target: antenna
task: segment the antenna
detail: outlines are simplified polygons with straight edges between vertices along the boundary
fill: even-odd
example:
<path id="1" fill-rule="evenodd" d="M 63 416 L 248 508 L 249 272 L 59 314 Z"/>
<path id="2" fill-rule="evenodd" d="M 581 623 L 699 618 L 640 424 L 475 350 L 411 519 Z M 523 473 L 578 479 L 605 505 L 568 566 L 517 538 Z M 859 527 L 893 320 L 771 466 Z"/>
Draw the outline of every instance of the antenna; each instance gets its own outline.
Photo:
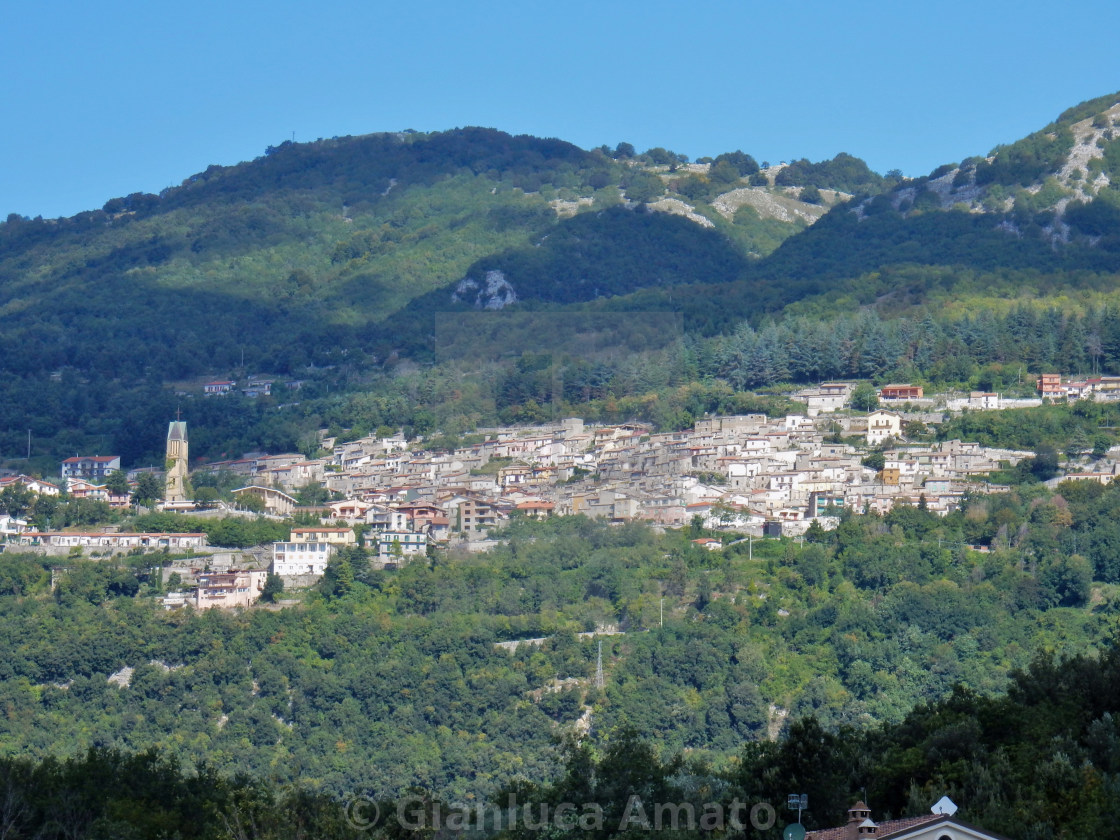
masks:
<path id="1" fill-rule="evenodd" d="M 598 646 L 598 653 L 596 674 L 595 687 L 600 690 L 604 688 L 605 684 L 602 660 L 602 641 L 599 641 Z"/>
<path id="2" fill-rule="evenodd" d="M 802 811 L 807 809 L 807 804 L 808 798 L 807 794 L 789 794 L 787 798 L 787 808 L 798 810 L 798 825 L 801 821 Z"/>
<path id="3" fill-rule="evenodd" d="M 938 802 L 933 805 L 931 809 L 932 813 L 951 817 L 955 814 L 958 808 L 954 802 L 947 796 L 943 796 Z"/>

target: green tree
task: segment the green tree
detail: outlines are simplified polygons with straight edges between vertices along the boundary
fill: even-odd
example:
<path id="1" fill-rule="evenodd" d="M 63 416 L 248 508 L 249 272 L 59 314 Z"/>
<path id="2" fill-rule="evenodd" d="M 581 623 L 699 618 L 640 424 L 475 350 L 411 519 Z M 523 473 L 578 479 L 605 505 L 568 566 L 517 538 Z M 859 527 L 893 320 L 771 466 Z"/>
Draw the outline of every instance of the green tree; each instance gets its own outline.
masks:
<path id="1" fill-rule="evenodd" d="M 353 567 L 348 556 L 342 552 L 338 552 L 329 560 L 323 576 L 319 583 L 319 591 L 329 599 L 337 599 L 349 594 L 353 587 L 355 575 Z"/>
<path id="2" fill-rule="evenodd" d="M 883 470 L 885 466 L 885 456 L 883 452 L 879 451 L 875 451 L 870 453 L 860 461 L 862 465 L 878 472 Z"/>
<path id="3" fill-rule="evenodd" d="M 38 494 L 35 499 L 30 513 L 33 523 L 42 530 L 49 529 L 62 503 L 57 495 Z"/>
<path id="4" fill-rule="evenodd" d="M 276 599 L 284 590 L 284 580 L 279 576 L 270 572 L 267 577 L 259 599 L 266 603 L 274 603 Z"/>
<path id="5" fill-rule="evenodd" d="M 250 493 L 244 493 L 237 496 L 237 506 L 244 510 L 256 513 L 263 513 L 265 509 L 265 504 L 264 500 L 261 496 Z"/>
<path id="6" fill-rule="evenodd" d="M 728 186 L 737 182 L 740 180 L 740 174 L 737 168 L 728 161 L 718 161 L 709 168 L 708 177 L 711 182 L 719 185 Z"/>
<path id="7" fill-rule="evenodd" d="M 21 518 L 32 506 L 35 495 L 29 488 L 19 482 L 14 482 L 0 492 L 0 509 L 12 517 Z"/>
<path id="8" fill-rule="evenodd" d="M 823 199 L 819 190 L 816 186 L 808 185 L 801 189 L 799 198 L 802 202 L 814 204 L 821 204 Z"/>
<path id="9" fill-rule="evenodd" d="M 625 194 L 627 199 L 639 203 L 648 203 L 655 200 L 663 195 L 665 191 L 665 184 L 657 175 L 638 170 L 628 174 L 624 183 Z"/>
<path id="10" fill-rule="evenodd" d="M 1081 457 L 1085 451 L 1090 448 L 1090 442 L 1086 434 L 1079 428 L 1072 431 L 1065 448 L 1065 453 L 1068 459 L 1073 459 Z"/>
<path id="11" fill-rule="evenodd" d="M 132 493 L 132 503 L 139 507 L 147 507 L 163 497 L 165 488 L 163 483 L 155 473 L 145 472 L 138 476 L 135 488 Z"/>
<path id="12" fill-rule="evenodd" d="M 1042 445 L 1036 448 L 1034 458 L 1030 460 L 1029 471 L 1038 481 L 1045 481 L 1056 476 L 1059 471 L 1059 462 L 1057 453 L 1052 446 Z"/>
<path id="13" fill-rule="evenodd" d="M 126 474 L 120 470 L 115 470 L 107 477 L 105 485 L 109 492 L 115 495 L 121 496 L 125 496 L 129 495 L 131 489 Z"/>
<path id="14" fill-rule="evenodd" d="M 1112 445 L 1112 440 L 1107 434 L 1097 434 L 1092 439 L 1092 455 L 1094 459 L 1099 459 L 1104 457 L 1108 452 Z"/>
<path id="15" fill-rule="evenodd" d="M 759 167 L 756 161 L 752 156 L 741 151 L 740 149 L 734 152 L 721 154 L 714 159 L 713 164 L 713 168 L 721 164 L 727 164 L 733 167 L 738 175 L 744 177 L 752 175 L 759 171 Z"/>
<path id="16" fill-rule="evenodd" d="M 220 497 L 219 491 L 215 488 L 210 486 L 202 486 L 194 490 L 194 500 L 196 509 L 213 509 L 217 504 Z"/>
<path id="17" fill-rule="evenodd" d="M 879 404 L 878 395 L 876 390 L 870 383 L 862 382 L 855 387 L 852 392 L 850 398 L 851 405 L 857 410 L 870 412 L 877 408 Z"/>

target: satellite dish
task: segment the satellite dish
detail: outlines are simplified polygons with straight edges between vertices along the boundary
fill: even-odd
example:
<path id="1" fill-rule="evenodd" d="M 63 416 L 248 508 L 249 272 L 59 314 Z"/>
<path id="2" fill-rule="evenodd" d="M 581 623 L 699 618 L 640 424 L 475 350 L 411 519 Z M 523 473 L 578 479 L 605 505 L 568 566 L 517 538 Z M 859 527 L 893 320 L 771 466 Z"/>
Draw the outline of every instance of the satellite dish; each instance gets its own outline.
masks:
<path id="1" fill-rule="evenodd" d="M 799 823 L 794 823 L 786 826 L 783 831 L 783 840 L 804 840 L 806 833 L 805 828 Z"/>
<path id="2" fill-rule="evenodd" d="M 938 815 L 953 816 L 959 808 L 948 796 L 943 796 L 940 800 L 931 807 L 931 812 Z"/>

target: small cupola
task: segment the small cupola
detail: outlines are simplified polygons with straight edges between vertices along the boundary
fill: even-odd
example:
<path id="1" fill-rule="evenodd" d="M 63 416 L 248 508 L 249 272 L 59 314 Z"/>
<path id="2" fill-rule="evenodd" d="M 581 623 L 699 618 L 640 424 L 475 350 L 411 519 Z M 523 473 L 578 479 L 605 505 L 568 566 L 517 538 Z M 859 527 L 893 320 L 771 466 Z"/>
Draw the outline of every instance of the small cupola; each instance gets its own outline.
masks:
<path id="1" fill-rule="evenodd" d="M 848 809 L 848 823 L 861 823 L 862 821 L 870 819 L 870 809 L 862 800 L 857 802 Z"/>

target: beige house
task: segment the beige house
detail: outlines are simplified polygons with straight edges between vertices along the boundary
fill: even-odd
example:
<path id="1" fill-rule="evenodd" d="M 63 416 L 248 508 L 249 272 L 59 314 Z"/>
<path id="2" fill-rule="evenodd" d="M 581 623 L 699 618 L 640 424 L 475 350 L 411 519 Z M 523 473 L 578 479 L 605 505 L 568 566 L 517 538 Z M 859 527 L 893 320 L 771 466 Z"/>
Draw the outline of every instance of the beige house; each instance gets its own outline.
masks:
<path id="1" fill-rule="evenodd" d="M 209 573 L 199 575 L 195 603 L 196 609 L 248 607 L 259 599 L 267 577 L 267 571 L 231 571 L 227 573 Z"/>
<path id="2" fill-rule="evenodd" d="M 881 444 L 889 438 L 898 438 L 902 437 L 901 415 L 891 411 L 879 409 L 873 412 L 868 417 L 866 437 L 868 445 L 875 446 Z"/>
<path id="3" fill-rule="evenodd" d="M 365 521 L 366 515 L 374 505 L 370 503 L 354 499 L 349 499 L 331 502 L 327 506 L 331 512 L 331 518 L 336 520 L 340 519 L 353 524 L 359 524 Z"/>
<path id="4" fill-rule="evenodd" d="M 296 499 L 281 491 L 274 488 L 252 485 L 232 491 L 235 498 L 256 497 L 260 499 L 263 504 L 266 513 L 284 516 L 291 514 L 297 504 Z"/>
<path id="5" fill-rule="evenodd" d="M 343 546 L 356 544 L 356 536 L 353 528 L 325 527 L 297 527 L 292 529 L 290 538 L 292 542 L 323 542 L 333 545 Z"/>

